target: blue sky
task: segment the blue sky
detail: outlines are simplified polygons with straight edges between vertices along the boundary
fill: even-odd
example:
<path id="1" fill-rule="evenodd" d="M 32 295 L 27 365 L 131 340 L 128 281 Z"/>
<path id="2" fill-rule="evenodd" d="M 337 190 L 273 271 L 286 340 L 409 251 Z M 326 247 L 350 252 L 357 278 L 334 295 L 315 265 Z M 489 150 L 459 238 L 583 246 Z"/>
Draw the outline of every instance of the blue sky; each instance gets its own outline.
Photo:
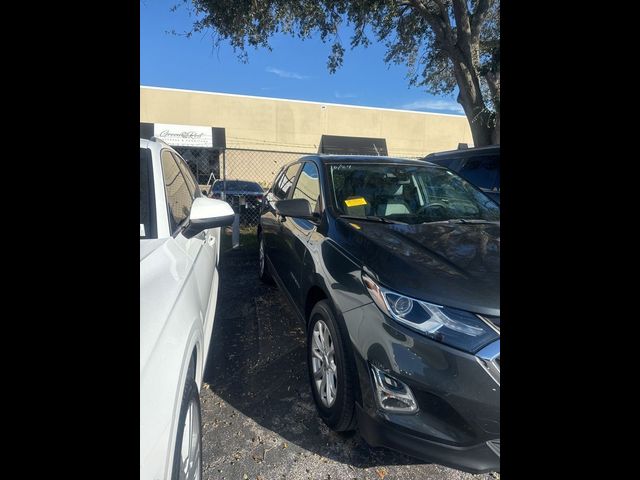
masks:
<path id="1" fill-rule="evenodd" d="M 374 43 L 367 48 L 348 49 L 348 34 L 341 34 L 346 50 L 343 66 L 332 76 L 326 67 L 331 45 L 322 43 L 319 38 L 304 41 L 281 34 L 272 38 L 272 51 L 248 49 L 249 62 L 243 65 L 229 45 L 213 48 L 210 33 L 200 33 L 188 38 L 167 33 L 171 30 L 182 32 L 189 30 L 193 20 L 185 6 L 180 4 L 174 13 L 169 10 L 180 0 L 140 0 L 140 85 L 280 98 L 455 114 L 462 114 L 462 109 L 454 98 L 433 96 L 418 88 L 408 86 L 405 67 L 393 65 L 389 66 L 383 63 L 384 47 Z"/>

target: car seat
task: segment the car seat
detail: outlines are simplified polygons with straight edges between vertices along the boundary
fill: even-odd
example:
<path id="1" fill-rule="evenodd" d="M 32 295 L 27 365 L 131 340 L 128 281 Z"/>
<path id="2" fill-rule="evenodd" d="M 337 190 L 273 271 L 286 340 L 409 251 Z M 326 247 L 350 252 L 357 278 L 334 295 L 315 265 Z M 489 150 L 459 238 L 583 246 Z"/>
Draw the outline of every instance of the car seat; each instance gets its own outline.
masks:
<path id="1" fill-rule="evenodd" d="M 403 192 L 405 185 L 392 184 L 387 186 L 385 189 L 385 200 L 378 202 L 376 209 L 376 215 L 380 216 L 384 216 L 396 214 L 407 214 L 412 212 L 403 197 Z"/>
<path id="2" fill-rule="evenodd" d="M 415 185 L 410 183 L 403 186 L 402 194 L 404 202 L 406 203 L 411 213 L 415 213 L 419 209 L 420 205 L 418 194 L 418 191 Z"/>

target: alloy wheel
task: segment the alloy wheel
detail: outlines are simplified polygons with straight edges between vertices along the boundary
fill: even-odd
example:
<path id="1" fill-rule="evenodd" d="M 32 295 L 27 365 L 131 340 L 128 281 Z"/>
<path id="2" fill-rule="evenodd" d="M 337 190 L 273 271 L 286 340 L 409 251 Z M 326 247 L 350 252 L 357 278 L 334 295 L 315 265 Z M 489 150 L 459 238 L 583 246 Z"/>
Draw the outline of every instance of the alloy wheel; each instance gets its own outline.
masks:
<path id="1" fill-rule="evenodd" d="M 201 433 L 200 435 L 201 422 L 199 410 L 195 404 L 196 400 L 191 400 L 185 420 L 184 430 L 180 454 L 180 465 L 179 480 L 200 480 L 201 450 Z"/>
<path id="2" fill-rule="evenodd" d="M 311 352 L 313 377 L 314 383 L 323 405 L 329 408 L 334 404 L 337 393 L 337 369 L 335 359 L 335 350 L 333 340 L 329 328 L 323 320 L 318 320 L 314 326 L 312 334 L 312 340 L 310 344 Z"/>

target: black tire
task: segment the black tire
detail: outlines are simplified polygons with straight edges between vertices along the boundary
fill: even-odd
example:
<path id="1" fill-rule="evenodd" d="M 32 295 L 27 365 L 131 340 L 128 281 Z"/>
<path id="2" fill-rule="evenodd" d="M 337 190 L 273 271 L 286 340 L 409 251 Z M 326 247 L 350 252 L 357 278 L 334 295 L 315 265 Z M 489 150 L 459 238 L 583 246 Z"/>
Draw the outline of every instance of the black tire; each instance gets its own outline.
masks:
<path id="1" fill-rule="evenodd" d="M 265 250 L 262 233 L 258 236 L 259 250 L 259 277 L 262 282 L 268 285 L 274 285 L 274 281 L 269 271 L 266 258 Z"/>
<path id="2" fill-rule="evenodd" d="M 319 415 L 327 426 L 333 430 L 339 432 L 353 430 L 356 426 L 355 403 L 355 388 L 357 377 L 353 364 L 348 355 L 347 344 L 349 340 L 342 335 L 329 301 L 321 300 L 314 307 L 310 315 L 309 327 L 307 331 L 307 360 L 310 385 L 312 393 Z M 311 351 L 312 347 L 314 326 L 321 319 L 328 327 L 335 352 L 334 356 L 337 374 L 335 402 L 329 407 L 323 404 L 313 378 L 312 355 Z"/>
<path id="3" fill-rule="evenodd" d="M 202 440 L 200 400 L 197 386 L 192 378 L 189 378 L 186 383 L 180 410 L 179 423 L 174 453 L 174 457 L 171 480 L 180 480 L 181 460 L 181 448 L 185 431 L 185 423 L 187 419 L 187 414 L 191 405 L 194 407 L 194 413 L 197 413 L 197 421 L 193 423 L 197 426 L 197 437 L 199 448 L 196 468 L 198 469 L 198 478 L 202 478 Z"/>

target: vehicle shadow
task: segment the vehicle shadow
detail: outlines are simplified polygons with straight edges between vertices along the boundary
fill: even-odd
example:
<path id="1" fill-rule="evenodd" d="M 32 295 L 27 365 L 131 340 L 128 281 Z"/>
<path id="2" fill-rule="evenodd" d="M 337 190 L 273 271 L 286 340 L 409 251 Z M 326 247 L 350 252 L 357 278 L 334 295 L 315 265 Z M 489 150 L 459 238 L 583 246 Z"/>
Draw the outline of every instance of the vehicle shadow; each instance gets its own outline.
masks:
<path id="1" fill-rule="evenodd" d="M 356 432 L 341 434 L 331 431 L 317 415 L 308 380 L 304 332 L 293 311 L 277 288 L 263 285 L 257 278 L 258 251 L 253 245 L 223 252 L 221 262 L 218 304 L 204 380 L 216 395 L 264 428 L 276 433 L 288 441 L 311 452 L 354 467 L 365 468 L 383 465 L 410 465 L 422 462 L 386 449 L 369 447 Z"/>

